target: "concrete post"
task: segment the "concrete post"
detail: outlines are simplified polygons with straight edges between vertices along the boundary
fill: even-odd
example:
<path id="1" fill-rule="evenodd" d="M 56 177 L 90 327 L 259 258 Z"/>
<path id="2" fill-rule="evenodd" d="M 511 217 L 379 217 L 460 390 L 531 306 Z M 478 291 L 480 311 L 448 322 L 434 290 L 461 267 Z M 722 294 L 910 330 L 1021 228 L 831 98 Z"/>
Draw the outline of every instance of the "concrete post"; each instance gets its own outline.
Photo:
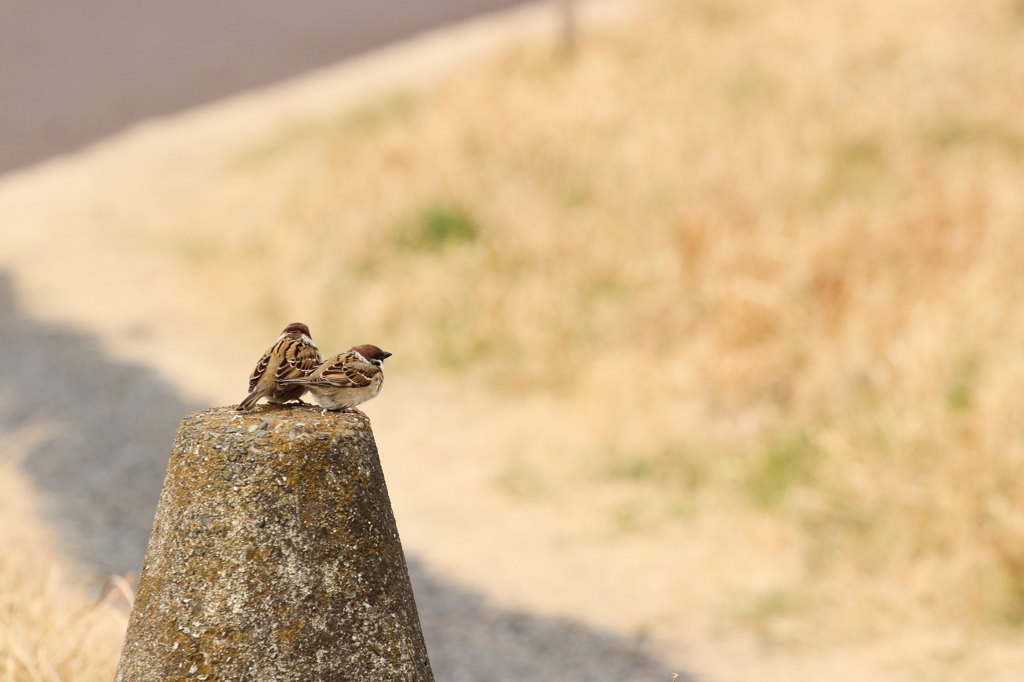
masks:
<path id="1" fill-rule="evenodd" d="M 187 416 L 178 429 L 116 675 L 116 682 L 184 681 L 259 682 L 372 681 L 433 682 L 406 566 L 369 421 L 355 414 L 321 413 L 320 409 L 267 407 L 240 414 L 229 408 L 214 408 Z"/>

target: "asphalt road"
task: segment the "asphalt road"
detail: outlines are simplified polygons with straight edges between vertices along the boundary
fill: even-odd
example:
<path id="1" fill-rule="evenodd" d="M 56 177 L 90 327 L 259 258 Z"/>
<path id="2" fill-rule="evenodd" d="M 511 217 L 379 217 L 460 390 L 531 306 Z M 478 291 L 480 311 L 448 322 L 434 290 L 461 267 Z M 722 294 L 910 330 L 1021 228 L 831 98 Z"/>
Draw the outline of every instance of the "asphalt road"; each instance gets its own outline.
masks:
<path id="1" fill-rule="evenodd" d="M 399 38 L 481 12 L 515 4 L 517 0 L 290 0 L 0 0 L 0 173 L 79 148 L 145 118 L 173 112 L 237 92 L 290 77 Z M 51 515 L 71 551 L 99 575 L 139 571 L 177 423 L 185 413 L 205 406 L 186 403 L 174 388 L 146 367 L 115 362 L 105 355 L 96 340 L 76 330 L 35 320 L 19 305 L 8 277 L 0 272 L 0 356 L 8 359 L 0 365 L 0 431 L 47 424 L 48 438 L 24 463 L 49 500 Z M 439 682 L 528 680 L 532 682 L 670 680 L 667 665 L 646 653 L 643 643 L 592 630 L 577 623 L 495 608 L 482 596 L 432 573 L 412 557 L 410 569 L 434 671 Z"/>
<path id="2" fill-rule="evenodd" d="M 519 0 L 161 0 L 0 0 L 0 173 L 73 150 L 144 118 L 168 113 L 293 76 L 404 37 L 481 13 L 518 4 Z"/>

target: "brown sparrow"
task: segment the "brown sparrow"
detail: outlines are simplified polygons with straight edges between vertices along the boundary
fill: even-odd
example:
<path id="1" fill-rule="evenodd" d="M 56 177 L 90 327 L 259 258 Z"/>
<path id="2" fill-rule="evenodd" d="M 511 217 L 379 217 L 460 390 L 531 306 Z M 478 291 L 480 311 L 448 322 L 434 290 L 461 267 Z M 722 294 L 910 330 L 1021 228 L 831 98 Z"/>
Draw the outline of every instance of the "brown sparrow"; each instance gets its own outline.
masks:
<path id="1" fill-rule="evenodd" d="M 264 353 L 250 376 L 249 385 L 249 393 L 237 409 L 243 411 L 252 409 L 261 398 L 266 397 L 269 403 L 280 403 L 300 399 L 306 390 L 304 386 L 298 385 L 281 386 L 282 380 L 303 377 L 312 372 L 323 360 L 321 353 L 310 337 L 309 327 L 302 323 L 292 323 L 285 328 L 275 344 Z"/>
<path id="2" fill-rule="evenodd" d="M 283 386 L 294 386 L 308 389 L 325 410 L 359 411 L 352 408 L 377 396 L 380 392 L 383 380 L 382 364 L 384 360 L 393 355 L 371 344 L 357 346 L 329 358 L 307 376 L 285 379 L 278 382 Z"/>

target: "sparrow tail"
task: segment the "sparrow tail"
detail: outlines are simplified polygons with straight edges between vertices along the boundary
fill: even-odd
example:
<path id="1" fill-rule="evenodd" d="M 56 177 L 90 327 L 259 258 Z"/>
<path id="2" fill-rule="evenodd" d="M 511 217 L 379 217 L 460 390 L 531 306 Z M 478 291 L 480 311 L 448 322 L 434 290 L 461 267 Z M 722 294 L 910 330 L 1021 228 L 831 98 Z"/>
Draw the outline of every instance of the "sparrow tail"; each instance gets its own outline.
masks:
<path id="1" fill-rule="evenodd" d="M 246 397 L 239 405 L 237 409 L 239 411 L 247 411 L 253 408 L 262 396 L 262 394 L 254 391 L 246 396 Z"/>

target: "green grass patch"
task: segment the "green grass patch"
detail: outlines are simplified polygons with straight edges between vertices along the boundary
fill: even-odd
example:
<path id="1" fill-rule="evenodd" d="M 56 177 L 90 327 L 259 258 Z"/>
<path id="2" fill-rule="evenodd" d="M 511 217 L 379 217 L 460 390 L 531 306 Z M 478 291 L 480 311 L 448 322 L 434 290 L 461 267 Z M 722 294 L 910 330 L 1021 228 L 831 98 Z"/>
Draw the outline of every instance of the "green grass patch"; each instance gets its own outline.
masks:
<path id="1" fill-rule="evenodd" d="M 477 241 L 481 231 L 479 221 L 460 203 L 448 201 L 435 201 L 421 207 L 412 214 L 399 222 L 395 232 L 395 244 L 403 250 L 423 252 L 439 252 L 453 246 L 468 244 Z"/>
<path id="2" fill-rule="evenodd" d="M 812 482 L 820 451 L 806 432 L 800 432 L 771 441 L 766 449 L 754 463 L 746 478 L 746 489 L 751 498 L 760 506 L 766 508 L 776 508 L 794 487 Z"/>

